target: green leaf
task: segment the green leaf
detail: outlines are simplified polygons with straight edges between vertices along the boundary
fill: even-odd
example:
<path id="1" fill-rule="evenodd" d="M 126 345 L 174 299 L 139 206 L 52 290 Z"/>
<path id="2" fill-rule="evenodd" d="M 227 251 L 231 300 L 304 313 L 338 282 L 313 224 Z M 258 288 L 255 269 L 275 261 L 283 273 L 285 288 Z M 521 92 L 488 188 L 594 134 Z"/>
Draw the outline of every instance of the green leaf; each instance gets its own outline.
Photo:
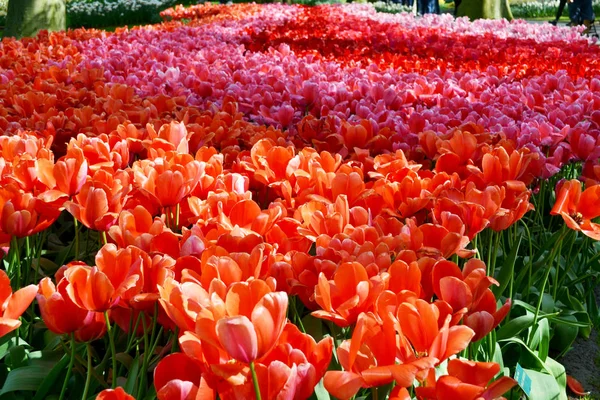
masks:
<path id="1" fill-rule="evenodd" d="M 573 343 L 577 337 L 579 331 L 578 327 L 568 324 L 562 323 L 558 323 L 554 328 L 554 333 L 552 339 L 550 343 L 552 348 L 559 352 L 561 356 L 568 351 Z M 567 316 L 564 318 L 568 318 L 576 322 L 576 318 L 573 316 Z"/>
<path id="2" fill-rule="evenodd" d="M 538 261 L 543 255 L 546 251 L 550 250 L 550 249 L 555 243 L 558 240 L 562 233 L 561 230 L 558 230 L 549 238 L 534 256 L 533 259 L 534 262 Z"/>
<path id="3" fill-rule="evenodd" d="M 314 391 L 313 396 L 316 400 L 330 400 L 330 396 L 326 389 L 325 389 L 323 384 L 323 380 L 322 378 L 316 386 Z"/>
<path id="4" fill-rule="evenodd" d="M 302 323 L 307 334 L 313 337 L 316 341 L 320 341 L 324 337 L 323 330 L 323 320 L 313 317 L 310 313 L 302 318 Z"/>
<path id="5" fill-rule="evenodd" d="M 504 369 L 504 361 L 500 345 L 496 341 L 495 346 L 495 350 L 494 354 L 493 359 L 492 361 L 497 363 L 500 367 L 500 371 L 497 376 L 501 376 Z"/>
<path id="6" fill-rule="evenodd" d="M 48 368 L 41 365 L 32 365 L 11 370 L 0 392 L 0 395 L 15 391 L 35 391 L 39 388 L 49 372 Z"/>
<path id="7" fill-rule="evenodd" d="M 514 276 L 514 269 L 518 251 L 521 243 L 522 238 L 519 234 L 518 239 L 512 249 L 499 272 L 497 279 L 499 286 L 494 286 L 492 290 L 496 298 L 500 297 L 504 292 L 510 281 Z"/>
<path id="8" fill-rule="evenodd" d="M 558 362 L 554 359 L 549 357 L 545 363 L 547 370 L 550 370 L 561 390 L 561 391 L 566 399 L 567 375 L 564 366 Z"/>
<path id="9" fill-rule="evenodd" d="M 52 368 L 48 374 L 41 383 L 39 387 L 33 400 L 42 400 L 47 398 L 46 396 L 51 389 L 57 387 L 57 382 L 59 377 L 67 367 L 70 359 L 68 355 L 64 355 L 58 363 Z"/>
<path id="10" fill-rule="evenodd" d="M 534 322 L 534 315 L 530 314 L 528 314 L 515 318 L 511 320 L 506 324 L 501 327 L 497 332 L 497 339 L 500 340 L 507 339 L 513 337 L 515 337 L 524 330 L 532 326 Z"/>
<path id="11" fill-rule="evenodd" d="M 6 335 L 0 339 L 0 360 L 4 358 L 9 353 L 9 349 L 17 345 L 17 340 L 19 345 L 29 349 L 32 347 L 28 343 L 21 339 L 17 339 L 15 336 L 11 335 Z"/>
<path id="12" fill-rule="evenodd" d="M 16 369 L 28 365 L 28 353 L 24 346 L 18 345 L 20 346 L 14 346 L 8 349 L 8 354 L 5 361 L 8 366 L 12 369 Z"/>
<path id="13" fill-rule="evenodd" d="M 133 359 L 129 354 L 123 353 L 117 353 L 115 357 L 120 363 L 124 365 L 127 370 L 128 370 L 132 367 Z"/>
<path id="14" fill-rule="evenodd" d="M 550 333 L 550 329 L 549 324 L 547 319 L 541 319 L 538 323 L 534 332 L 531 338 L 530 346 L 529 347 L 534 350 L 537 349 L 539 358 L 545 362 L 548 356 L 549 351 Z"/>
<path id="15" fill-rule="evenodd" d="M 132 360 L 131 367 L 127 375 L 127 379 L 123 389 L 130 395 L 135 395 L 136 384 L 138 383 L 138 376 L 140 368 L 141 361 L 138 356 Z"/>
<path id="16" fill-rule="evenodd" d="M 575 316 L 567 314 L 563 315 L 565 316 L 552 316 L 547 318 L 552 322 L 558 325 L 565 325 L 573 327 L 582 328 L 588 327 L 590 325 L 589 324 L 581 322 L 579 322 Z"/>
<path id="17" fill-rule="evenodd" d="M 531 393 L 530 400 L 540 400 L 563 399 L 562 392 L 554 376 L 533 370 L 529 369 L 523 369 L 531 379 Z M 564 399 L 566 399 L 566 395 L 565 393 Z"/>
<path id="18" fill-rule="evenodd" d="M 546 313 L 552 313 L 554 312 L 556 307 L 555 302 L 552 296 L 548 293 L 544 293 L 542 299 L 541 311 L 542 311 Z"/>

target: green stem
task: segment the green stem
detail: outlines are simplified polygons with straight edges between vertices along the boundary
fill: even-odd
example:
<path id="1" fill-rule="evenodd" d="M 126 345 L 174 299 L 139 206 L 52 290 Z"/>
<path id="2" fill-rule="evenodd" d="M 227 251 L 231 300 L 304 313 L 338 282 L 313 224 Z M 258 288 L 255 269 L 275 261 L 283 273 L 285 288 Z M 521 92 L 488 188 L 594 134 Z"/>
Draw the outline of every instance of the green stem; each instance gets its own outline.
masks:
<path id="1" fill-rule="evenodd" d="M 21 266 L 20 251 L 17 237 L 13 236 L 11 239 L 11 248 L 13 251 L 13 256 L 11 264 L 11 275 L 14 275 L 10 278 L 17 278 L 13 281 L 13 291 L 20 289 L 22 287 L 21 282 Z"/>
<path id="2" fill-rule="evenodd" d="M 172 345 L 171 349 L 171 353 L 173 353 L 177 352 L 178 344 L 179 327 L 176 327 L 175 330 Z"/>
<path id="3" fill-rule="evenodd" d="M 106 232 L 104 231 L 102 231 L 101 234 L 104 246 L 105 245 L 108 243 L 107 238 Z"/>
<path id="4" fill-rule="evenodd" d="M 59 399 L 60 400 L 64 399 L 68 384 L 68 382 L 70 378 L 73 366 L 75 359 L 75 340 L 74 335 L 72 332 L 70 335 L 71 353 L 68 367 L 67 372 L 61 391 Z"/>
<path id="5" fill-rule="evenodd" d="M 86 378 L 85 385 L 82 397 L 82 400 L 86 400 L 88 394 L 91 381 L 93 367 L 92 369 L 92 348 L 90 342 L 86 343 L 87 361 L 87 373 Z"/>
<path id="6" fill-rule="evenodd" d="M 78 261 L 79 259 L 79 225 L 77 220 L 74 216 L 75 239 L 75 261 Z"/>
<path id="7" fill-rule="evenodd" d="M 254 362 L 250 362 L 250 368 L 252 376 L 256 400 L 261 400 L 260 388 L 259 385 L 258 380 L 255 369 Z"/>
<path id="8" fill-rule="evenodd" d="M 166 226 L 171 229 L 172 229 L 171 224 L 170 212 L 170 208 L 169 207 L 165 207 L 164 211 L 165 211 L 166 222 Z"/>
<path id="9" fill-rule="evenodd" d="M 175 228 L 179 230 L 180 214 L 180 203 L 177 203 L 176 207 L 175 216 Z"/>
<path id="10" fill-rule="evenodd" d="M 562 241 L 567 233 L 565 226 L 563 226 L 563 232 L 559 238 L 557 246 L 553 250 L 550 255 L 541 288 L 535 314 L 534 315 L 533 327 L 535 327 L 537 323 L 541 307 L 543 300 L 545 290 L 554 261 L 557 253 L 559 253 L 562 245 Z"/>
<path id="11" fill-rule="evenodd" d="M 372 399 L 374 400 L 378 400 L 378 387 L 376 386 L 374 387 L 373 387 L 371 391 L 372 391 Z"/>
<path id="12" fill-rule="evenodd" d="M 488 246 L 487 263 L 486 265 L 488 269 L 488 273 L 491 264 L 493 249 L 493 245 L 495 232 L 490 228 L 489 229 L 489 233 L 490 231 Z"/>
<path id="13" fill-rule="evenodd" d="M 111 328 L 110 322 L 108 314 L 108 311 L 105 311 L 104 314 L 105 319 L 111 352 L 112 366 L 112 379 L 111 386 L 113 389 L 116 388 L 117 378 L 117 367 L 116 352 L 113 334 L 113 330 Z"/>

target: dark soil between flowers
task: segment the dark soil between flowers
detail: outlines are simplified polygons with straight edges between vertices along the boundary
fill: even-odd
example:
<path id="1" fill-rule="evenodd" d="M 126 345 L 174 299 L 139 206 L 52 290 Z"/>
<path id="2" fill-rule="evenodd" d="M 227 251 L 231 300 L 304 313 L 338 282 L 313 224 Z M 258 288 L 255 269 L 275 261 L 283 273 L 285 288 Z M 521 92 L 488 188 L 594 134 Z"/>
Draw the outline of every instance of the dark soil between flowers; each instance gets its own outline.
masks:
<path id="1" fill-rule="evenodd" d="M 590 392 L 591 399 L 600 399 L 600 339 L 597 329 L 594 327 L 588 340 L 579 336 L 573 344 L 572 348 L 564 357 L 559 360 L 565 367 L 566 373 L 579 381 L 583 386 L 585 390 Z M 596 301 L 600 303 L 600 288 L 596 288 Z M 574 399 L 578 397 L 571 397 Z"/>

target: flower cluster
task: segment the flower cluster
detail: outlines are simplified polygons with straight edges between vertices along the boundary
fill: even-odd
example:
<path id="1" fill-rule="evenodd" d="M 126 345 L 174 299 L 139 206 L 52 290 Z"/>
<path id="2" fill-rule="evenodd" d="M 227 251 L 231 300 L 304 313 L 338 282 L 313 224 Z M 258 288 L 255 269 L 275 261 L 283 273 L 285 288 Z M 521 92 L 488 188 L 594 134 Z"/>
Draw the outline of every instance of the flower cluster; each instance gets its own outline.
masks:
<path id="1" fill-rule="evenodd" d="M 499 364 L 465 360 L 466 347 L 485 338 L 509 313 L 511 298 L 496 298 L 491 288 L 498 284 L 475 244 L 482 231 L 505 232 L 533 208 L 531 196 L 538 183 L 572 161 L 584 162 L 585 191 L 577 180 L 562 183 L 553 213 L 562 215 L 570 226 L 597 240 L 600 230 L 591 220 L 599 215 L 599 98 L 596 59 L 599 50 L 571 30 L 544 27 L 543 44 L 532 40 L 542 29 L 508 22 L 452 22 L 446 17 L 381 16 L 368 7 L 258 5 L 206 6 L 165 10 L 164 24 L 113 33 L 78 30 L 0 44 L 0 83 L 0 246 L 17 258 L 19 241 L 49 229 L 63 212 L 74 220 L 73 260 L 39 282 L 36 299 L 46 328 L 58 335 L 69 334 L 74 342 L 90 342 L 108 335 L 113 358 L 106 384 L 118 385 L 114 331 L 145 338 L 142 372 L 155 362 L 154 385 L 158 398 L 309 398 L 318 382 L 339 399 L 349 399 L 362 390 L 394 383 L 393 398 L 408 398 L 412 386 L 421 399 L 497 398 L 516 384 L 507 376 L 491 381 L 500 371 Z M 29 285 L 11 295 L 6 283 L 2 334 L 18 326 L 15 320 L 33 299 Z M 330 327 L 331 336 L 313 338 L 304 327 L 299 309 Z M 102 245 L 92 257 L 79 245 L 80 231 L 96 232 Z M 6 275 L 18 288 L 28 282 L 15 261 Z M 98 398 L 128 398 L 123 390 L 104 391 Z M 172 333 L 172 340 L 157 347 L 159 331 Z M 340 368 L 327 371 L 333 356 Z"/>

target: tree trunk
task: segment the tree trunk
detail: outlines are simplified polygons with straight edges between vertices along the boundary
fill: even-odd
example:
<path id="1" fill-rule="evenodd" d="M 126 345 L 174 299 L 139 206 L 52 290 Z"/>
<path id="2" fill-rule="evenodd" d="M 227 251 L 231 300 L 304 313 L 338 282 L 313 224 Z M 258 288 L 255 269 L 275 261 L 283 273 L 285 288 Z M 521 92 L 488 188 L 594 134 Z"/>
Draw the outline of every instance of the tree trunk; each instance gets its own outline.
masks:
<path id="1" fill-rule="evenodd" d="M 66 29 L 66 9 L 63 0 L 9 0 L 6 20 L 6 24 L 4 36 L 9 37 L 15 37 L 34 36 L 41 30 L 62 30 Z"/>
<path id="2" fill-rule="evenodd" d="M 505 18 L 509 20 L 513 20 L 513 17 L 510 9 L 509 0 L 462 0 L 457 10 L 457 16 L 467 16 L 472 20 L 484 18 L 485 19 L 498 19 Z"/>

